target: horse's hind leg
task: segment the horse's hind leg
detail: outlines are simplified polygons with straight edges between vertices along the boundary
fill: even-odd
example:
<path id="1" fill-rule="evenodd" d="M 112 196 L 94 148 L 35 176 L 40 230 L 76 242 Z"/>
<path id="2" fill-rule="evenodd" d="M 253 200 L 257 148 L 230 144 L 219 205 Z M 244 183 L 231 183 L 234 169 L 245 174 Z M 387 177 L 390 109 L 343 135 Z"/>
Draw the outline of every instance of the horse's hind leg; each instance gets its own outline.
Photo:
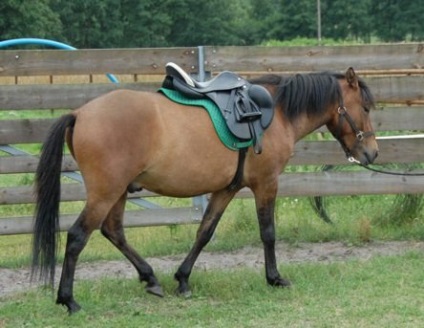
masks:
<path id="1" fill-rule="evenodd" d="M 67 241 L 65 255 L 60 282 L 58 290 L 58 294 L 56 303 L 66 306 L 70 315 L 80 309 L 79 304 L 74 300 L 73 293 L 73 284 L 76 265 L 79 255 L 85 246 L 93 230 L 98 228 L 99 224 L 104 217 L 96 206 L 93 208 L 87 205 L 86 205 L 76 221 L 69 230 L 67 236 Z"/>
<path id="2" fill-rule="evenodd" d="M 146 281 L 146 291 L 157 296 L 163 296 L 163 291 L 156 278 L 150 265 L 142 258 L 136 252 L 127 242 L 125 236 L 123 226 L 123 217 L 126 199 L 126 194 L 125 192 L 111 210 L 101 227 L 102 234 L 116 246 L 135 267 L 139 275 L 141 281 Z"/>
<path id="3" fill-rule="evenodd" d="M 176 272 L 174 277 L 179 283 L 177 291 L 180 295 L 188 297 L 191 295 L 188 280 L 195 262 L 204 246 L 209 242 L 225 209 L 234 196 L 237 191 L 222 190 L 218 192 L 213 193 L 207 207 L 197 232 L 196 240 L 192 248 L 187 256 Z"/>

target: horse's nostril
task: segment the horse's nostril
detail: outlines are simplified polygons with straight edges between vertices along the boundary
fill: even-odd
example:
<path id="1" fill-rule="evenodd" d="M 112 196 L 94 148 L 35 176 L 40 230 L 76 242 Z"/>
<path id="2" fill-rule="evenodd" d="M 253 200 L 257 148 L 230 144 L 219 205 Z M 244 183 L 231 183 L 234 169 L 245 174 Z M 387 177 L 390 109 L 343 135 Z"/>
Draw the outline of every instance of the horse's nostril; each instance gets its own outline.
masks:
<path id="1" fill-rule="evenodd" d="M 369 152 L 365 152 L 365 156 L 369 164 L 372 164 L 374 162 L 378 155 L 378 150 L 374 150 L 376 151 Z"/>

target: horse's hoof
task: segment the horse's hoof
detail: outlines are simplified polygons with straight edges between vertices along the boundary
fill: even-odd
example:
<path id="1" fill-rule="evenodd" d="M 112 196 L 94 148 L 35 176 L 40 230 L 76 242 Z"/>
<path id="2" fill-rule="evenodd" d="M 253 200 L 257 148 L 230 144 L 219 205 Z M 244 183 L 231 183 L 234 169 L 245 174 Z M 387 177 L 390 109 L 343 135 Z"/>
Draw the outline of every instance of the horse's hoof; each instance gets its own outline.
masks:
<path id="1" fill-rule="evenodd" d="M 154 285 L 152 286 L 146 286 L 146 288 L 145 288 L 147 292 L 156 296 L 160 297 L 164 297 L 164 293 L 162 287 L 159 285 Z"/>
<path id="2" fill-rule="evenodd" d="M 282 278 L 278 277 L 280 278 L 275 279 L 271 284 L 271 285 L 276 287 L 287 288 L 291 287 L 292 284 L 291 283 L 289 280 Z"/>
<path id="3" fill-rule="evenodd" d="M 188 299 L 192 297 L 192 293 L 191 290 L 186 290 L 182 291 L 178 288 L 177 287 L 176 294 L 179 296 L 183 298 Z"/>
<path id="4" fill-rule="evenodd" d="M 68 306 L 68 314 L 71 315 L 81 310 L 81 306 L 76 303 L 75 302 L 72 306 Z"/>
<path id="5" fill-rule="evenodd" d="M 57 299 L 56 303 L 66 307 L 68 311 L 68 314 L 71 315 L 81 310 L 81 306 L 76 302 L 74 300 L 68 301 L 67 302 L 58 300 Z"/>

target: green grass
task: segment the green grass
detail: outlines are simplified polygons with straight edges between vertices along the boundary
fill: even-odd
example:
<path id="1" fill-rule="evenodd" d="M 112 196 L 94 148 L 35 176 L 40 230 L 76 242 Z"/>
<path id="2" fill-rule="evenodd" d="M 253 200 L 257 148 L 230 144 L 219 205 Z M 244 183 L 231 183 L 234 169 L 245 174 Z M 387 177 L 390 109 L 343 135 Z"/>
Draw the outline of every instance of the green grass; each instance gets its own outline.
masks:
<path id="1" fill-rule="evenodd" d="M 295 284 L 290 290 L 273 288 L 266 285 L 263 273 L 252 269 L 194 271 L 191 280 L 194 296 L 190 299 L 183 299 L 174 295 L 175 284 L 171 274 L 158 273 L 166 294 L 163 299 L 146 294 L 142 286 L 134 279 L 104 279 L 96 281 L 78 281 L 74 292 L 84 310 L 69 318 L 64 308 L 54 304 L 52 293 L 41 290 L 34 290 L 4 299 L 0 304 L 0 326 L 5 327 L 115 327 L 306 327 L 419 327 L 424 319 L 424 285 L 422 281 L 422 265 L 424 258 L 423 253 L 411 252 L 405 255 L 393 257 L 376 257 L 367 261 L 351 261 L 328 264 L 316 263 L 282 265 L 279 270 Z"/>

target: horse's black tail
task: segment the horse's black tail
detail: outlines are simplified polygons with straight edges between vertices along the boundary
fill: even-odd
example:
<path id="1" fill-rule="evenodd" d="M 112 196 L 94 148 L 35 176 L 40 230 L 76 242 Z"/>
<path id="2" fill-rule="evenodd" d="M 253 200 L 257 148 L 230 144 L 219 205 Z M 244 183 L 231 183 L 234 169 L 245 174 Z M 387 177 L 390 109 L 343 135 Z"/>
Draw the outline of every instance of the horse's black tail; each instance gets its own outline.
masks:
<path id="1" fill-rule="evenodd" d="M 34 221 L 31 280 L 38 276 L 39 280 L 44 280 L 44 283 L 53 286 L 55 270 L 57 247 L 57 235 L 59 228 L 60 178 L 66 129 L 74 126 L 76 118 L 73 114 L 67 114 L 58 119 L 52 126 L 44 143 L 41 152 L 40 160 L 37 169 L 35 179 L 36 208 Z"/>

